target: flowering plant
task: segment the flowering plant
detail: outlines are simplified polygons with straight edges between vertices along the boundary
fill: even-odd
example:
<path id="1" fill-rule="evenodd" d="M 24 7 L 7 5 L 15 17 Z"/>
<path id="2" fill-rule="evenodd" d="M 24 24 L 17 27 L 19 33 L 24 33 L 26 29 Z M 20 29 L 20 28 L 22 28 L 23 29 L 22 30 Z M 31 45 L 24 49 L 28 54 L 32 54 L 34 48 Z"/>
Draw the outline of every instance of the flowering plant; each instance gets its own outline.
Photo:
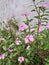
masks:
<path id="1" fill-rule="evenodd" d="M 36 5 L 35 0 L 32 0 L 35 8 L 30 12 L 37 12 L 37 15 L 33 17 L 35 18 L 39 21 L 38 22 L 35 26 L 30 25 L 30 22 L 34 20 L 32 19 L 30 19 L 28 18 L 29 14 L 27 13 L 25 13 L 21 16 L 25 16 L 26 20 L 24 23 L 19 26 L 17 24 L 17 20 L 16 22 L 15 18 L 13 18 L 7 22 L 8 23 L 4 25 L 6 26 L 2 28 L 4 29 L 0 29 L 0 65 L 13 65 L 11 64 L 18 65 L 49 65 L 49 23 L 47 22 L 49 19 L 48 20 L 49 13 L 48 15 L 49 11 L 48 13 L 47 8 L 48 4 L 46 3 L 42 4 L 42 6 L 38 6 L 39 3 L 37 3 Z M 43 29 L 41 29 L 42 26 L 46 27 Z M 16 32 L 17 30 L 18 32 L 19 33 Z M 40 2 L 42 2 L 41 0 Z"/>

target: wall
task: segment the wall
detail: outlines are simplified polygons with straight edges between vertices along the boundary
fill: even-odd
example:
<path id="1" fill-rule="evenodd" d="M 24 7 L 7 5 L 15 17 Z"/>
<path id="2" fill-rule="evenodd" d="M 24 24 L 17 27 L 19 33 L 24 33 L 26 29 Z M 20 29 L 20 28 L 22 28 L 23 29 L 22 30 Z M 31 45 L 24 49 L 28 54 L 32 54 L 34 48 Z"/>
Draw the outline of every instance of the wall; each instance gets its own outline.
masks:
<path id="1" fill-rule="evenodd" d="M 13 16 L 15 16 L 15 17 L 19 22 L 25 20 L 25 18 L 20 15 L 25 12 L 29 12 L 30 14 L 29 18 L 33 18 L 33 15 L 36 15 L 36 13 L 31 13 L 31 11 L 30 13 L 31 9 L 35 8 L 29 5 L 33 5 L 32 0 L 0 0 L 0 21 L 4 21 L 3 20 L 5 21 Z M 44 1 L 48 3 L 49 1 L 49 0 L 46 0 Z M 36 2 L 40 1 L 41 0 L 36 0 Z M 35 22 L 35 21 L 34 20 L 34 22 Z"/>

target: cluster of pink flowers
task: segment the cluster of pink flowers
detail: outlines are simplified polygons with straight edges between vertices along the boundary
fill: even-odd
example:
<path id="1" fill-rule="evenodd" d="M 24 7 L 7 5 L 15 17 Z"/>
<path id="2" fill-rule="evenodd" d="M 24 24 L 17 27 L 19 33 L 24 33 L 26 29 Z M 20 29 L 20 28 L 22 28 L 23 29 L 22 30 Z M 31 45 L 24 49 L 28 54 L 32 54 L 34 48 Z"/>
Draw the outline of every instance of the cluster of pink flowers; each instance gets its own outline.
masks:
<path id="1" fill-rule="evenodd" d="M 5 28 L 8 32 L 10 29 L 9 25 L 8 27 Z"/>
<path id="2" fill-rule="evenodd" d="M 17 37 L 15 41 L 16 45 L 20 45 L 21 42 Z"/>
<path id="3" fill-rule="evenodd" d="M 25 43 L 29 43 L 34 41 L 34 38 L 32 34 L 28 34 L 25 39 Z"/>
<path id="4" fill-rule="evenodd" d="M 24 62 L 24 57 L 22 56 L 18 58 L 18 60 L 20 63 Z"/>
<path id="5" fill-rule="evenodd" d="M 0 41 L 4 41 L 5 39 L 4 38 L 0 38 Z"/>
<path id="6" fill-rule="evenodd" d="M 41 6 L 45 7 L 48 7 L 48 3 L 45 3 Z"/>
<path id="7" fill-rule="evenodd" d="M 49 28 L 49 23 L 47 23 L 46 28 Z"/>
<path id="8" fill-rule="evenodd" d="M 0 56 L 0 60 L 5 58 L 5 54 L 1 54 Z"/>
<path id="9" fill-rule="evenodd" d="M 19 28 L 20 31 L 24 31 L 26 29 L 27 25 L 23 23 L 23 24 L 20 25 Z"/>

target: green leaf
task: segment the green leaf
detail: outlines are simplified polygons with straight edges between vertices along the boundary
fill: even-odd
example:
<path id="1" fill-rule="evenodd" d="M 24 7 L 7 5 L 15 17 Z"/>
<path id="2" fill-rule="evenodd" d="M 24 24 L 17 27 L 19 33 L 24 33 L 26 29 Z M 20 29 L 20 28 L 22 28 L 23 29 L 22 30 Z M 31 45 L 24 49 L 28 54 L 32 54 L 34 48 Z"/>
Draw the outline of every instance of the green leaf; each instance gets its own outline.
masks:
<path id="1" fill-rule="evenodd" d="M 40 19 L 40 16 L 35 16 L 35 18 Z"/>
<path id="2" fill-rule="evenodd" d="M 35 0 L 32 1 L 35 2 Z"/>
<path id="3" fill-rule="evenodd" d="M 30 62 L 27 57 L 26 59 L 25 57 L 25 62 L 28 63 Z"/>
<path id="4" fill-rule="evenodd" d="M 43 22 L 49 23 L 47 22 L 49 21 L 44 21 L 46 20 L 42 21 Z"/>
<path id="5" fill-rule="evenodd" d="M 45 7 L 39 7 L 40 10 L 44 12 L 46 10 Z"/>
<path id="6" fill-rule="evenodd" d="M 32 11 L 31 9 L 31 12 L 36 11 L 34 8 Z"/>
<path id="7" fill-rule="evenodd" d="M 41 17 L 45 16 L 49 16 L 49 14 L 42 14 Z"/>
<path id="8" fill-rule="evenodd" d="M 42 18 L 42 20 L 48 20 L 48 18 L 44 18 L 46 17 Z"/>
<path id="9" fill-rule="evenodd" d="M 44 50 L 49 50 L 49 45 L 47 44 L 44 48 Z"/>
<path id="10" fill-rule="evenodd" d="M 29 22 L 30 22 L 34 19 L 30 19 Z"/>
<path id="11" fill-rule="evenodd" d="M 7 49 L 7 48 L 8 47 L 4 46 L 2 47 L 5 52 Z"/>
<path id="12" fill-rule="evenodd" d="M 28 26 L 29 22 L 30 22 L 34 19 L 30 19 L 26 18 L 26 20 L 25 24 L 27 24 Z"/>
<path id="13" fill-rule="evenodd" d="M 49 62 L 49 58 L 44 59 L 48 62 Z"/>

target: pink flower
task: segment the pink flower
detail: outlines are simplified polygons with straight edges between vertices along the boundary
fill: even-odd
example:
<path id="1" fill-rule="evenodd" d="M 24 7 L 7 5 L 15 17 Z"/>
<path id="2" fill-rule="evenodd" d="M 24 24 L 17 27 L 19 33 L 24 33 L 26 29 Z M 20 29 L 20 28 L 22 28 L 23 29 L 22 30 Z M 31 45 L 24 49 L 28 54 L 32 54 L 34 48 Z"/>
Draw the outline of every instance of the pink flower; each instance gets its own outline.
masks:
<path id="1" fill-rule="evenodd" d="M 42 32 L 43 31 L 42 27 L 39 27 L 39 32 Z"/>
<path id="2" fill-rule="evenodd" d="M 23 24 L 19 26 L 19 30 L 22 31 L 24 31 L 26 29 L 27 25 L 25 24 Z"/>
<path id="3" fill-rule="evenodd" d="M 9 51 L 11 54 L 14 50 L 13 49 L 9 49 Z"/>
<path id="4" fill-rule="evenodd" d="M 21 42 L 17 37 L 15 41 L 16 45 L 20 45 Z"/>
<path id="5" fill-rule="evenodd" d="M 30 35 L 27 35 L 25 39 L 25 43 L 33 42 L 34 40 L 34 38 L 32 34 L 28 34 Z"/>
<path id="6" fill-rule="evenodd" d="M 29 34 L 29 39 L 30 41 L 34 41 L 34 38 L 32 34 L 30 36 Z"/>
<path id="7" fill-rule="evenodd" d="M 25 12 L 27 13 L 23 13 L 22 16 L 29 16 L 29 13 Z"/>
<path id="8" fill-rule="evenodd" d="M 0 41 L 4 41 L 5 39 L 4 38 L 0 38 Z"/>
<path id="9" fill-rule="evenodd" d="M 5 54 L 1 54 L 0 57 L 0 59 L 4 59 L 5 58 Z"/>
<path id="10" fill-rule="evenodd" d="M 46 28 L 49 28 L 49 23 L 47 23 Z"/>
<path id="11" fill-rule="evenodd" d="M 24 57 L 22 56 L 18 58 L 18 60 L 21 64 L 24 60 Z"/>
<path id="12" fill-rule="evenodd" d="M 29 43 L 30 42 L 28 38 L 25 38 L 25 43 Z"/>
<path id="13" fill-rule="evenodd" d="M 30 45 L 28 45 L 26 49 L 29 50 L 30 49 Z"/>
<path id="14" fill-rule="evenodd" d="M 10 27 L 8 27 L 4 28 L 8 31 L 10 30 Z"/>
<path id="15" fill-rule="evenodd" d="M 49 5 L 46 3 L 45 3 L 41 6 L 46 7 Z"/>
<path id="16" fill-rule="evenodd" d="M 42 32 L 41 28 L 40 30 L 39 28 L 39 32 Z"/>
<path id="17" fill-rule="evenodd" d="M 2 59 L 6 58 L 5 57 L 5 54 L 2 54 Z"/>

